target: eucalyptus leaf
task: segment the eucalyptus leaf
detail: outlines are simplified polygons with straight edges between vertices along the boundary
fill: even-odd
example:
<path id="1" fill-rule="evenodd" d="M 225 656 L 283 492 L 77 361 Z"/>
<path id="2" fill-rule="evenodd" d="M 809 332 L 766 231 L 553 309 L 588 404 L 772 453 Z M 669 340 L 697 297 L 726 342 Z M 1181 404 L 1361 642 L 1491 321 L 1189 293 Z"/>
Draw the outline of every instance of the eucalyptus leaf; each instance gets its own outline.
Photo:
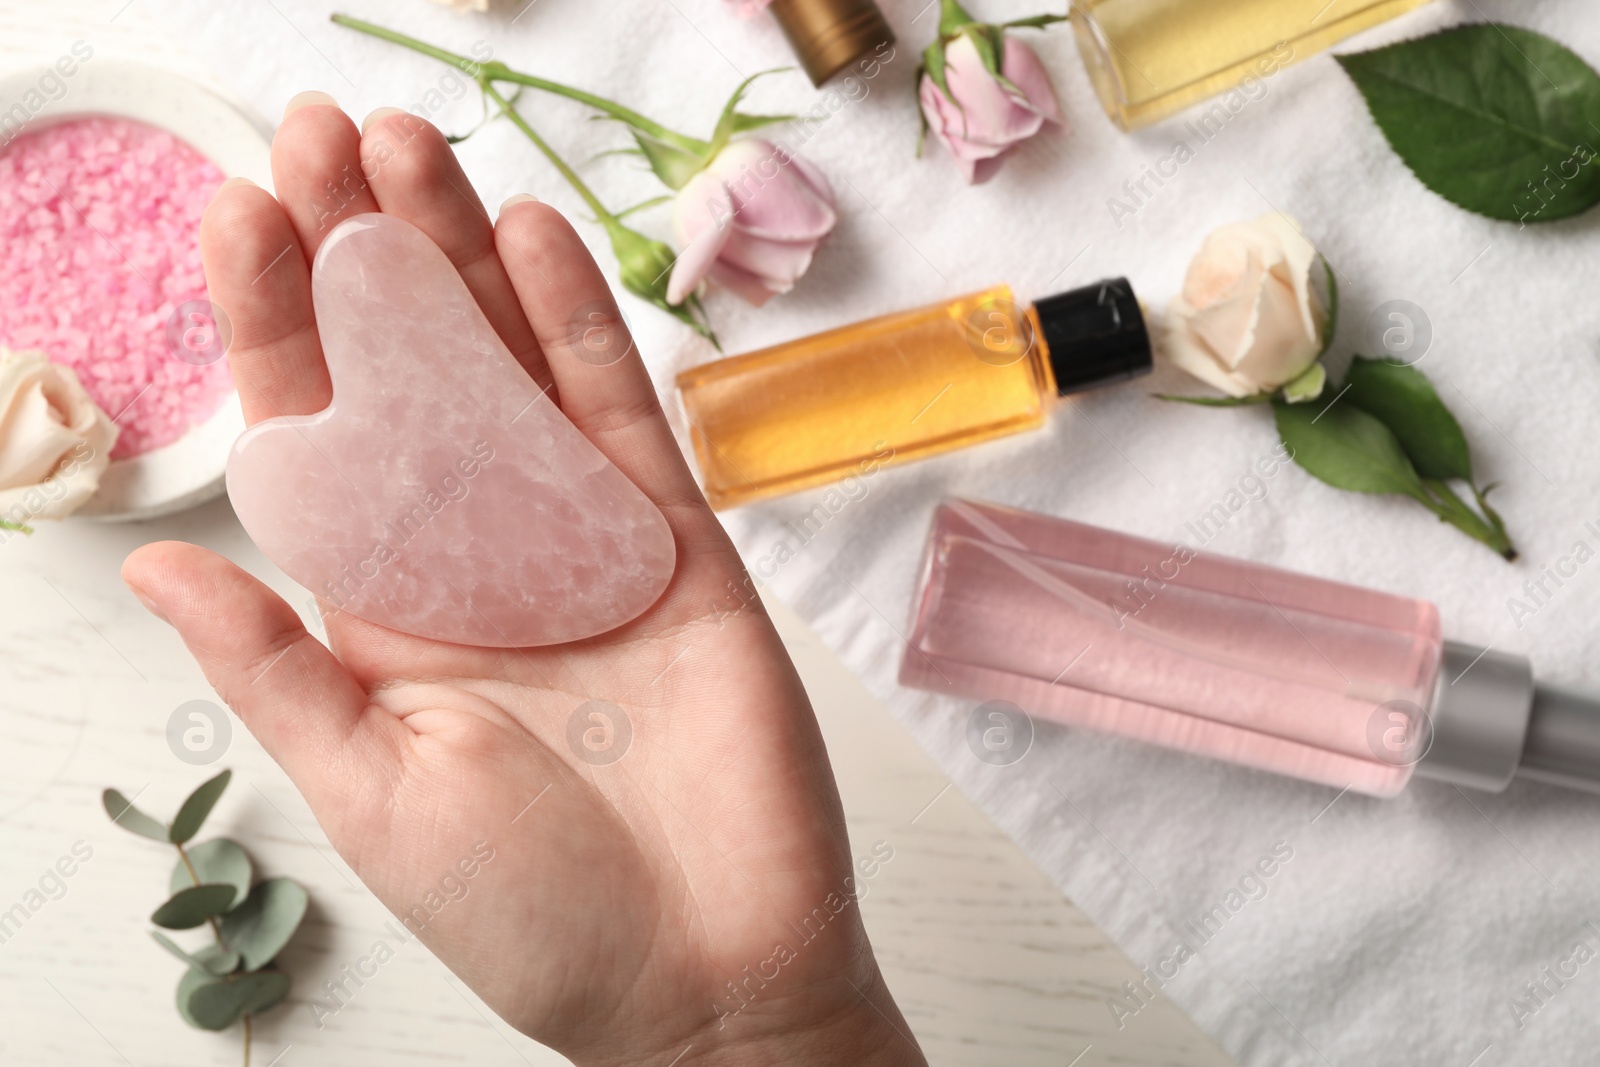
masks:
<path id="1" fill-rule="evenodd" d="M 245 968 L 253 972 L 271 962 L 290 939 L 304 917 L 308 904 L 307 892 L 300 886 L 286 877 L 262 882 L 255 886 L 244 903 L 226 915 L 221 924 L 221 935 L 224 943 L 241 953 Z"/>
<path id="2" fill-rule="evenodd" d="M 1366 99 L 1371 114 L 1395 151 L 1428 188 L 1466 209 L 1501 220 L 1548 221 L 1576 214 L 1600 201 L 1600 167 L 1594 147 L 1600 136 L 1591 122 L 1600 117 L 1600 77 L 1582 58 L 1549 37 L 1518 27 L 1490 23 L 1466 25 L 1372 51 L 1336 57 Z"/>
<path id="3" fill-rule="evenodd" d="M 1337 399 L 1323 407 L 1274 401 L 1273 407 L 1279 434 L 1296 462 L 1312 475 L 1334 487 L 1357 492 L 1405 495 L 1425 502 L 1429 499 L 1423 483 L 1395 436 L 1383 422 L 1354 405 Z"/>
<path id="4" fill-rule="evenodd" d="M 240 961 L 239 953 L 212 945 L 206 947 L 192 954 L 158 931 L 151 931 L 152 938 L 169 952 L 192 967 L 201 969 L 215 976 L 222 976 L 231 973 L 238 968 Z"/>
<path id="5" fill-rule="evenodd" d="M 231 779 L 231 770 L 224 771 L 203 783 L 183 802 L 168 832 L 168 840 L 176 844 L 183 844 L 195 836 L 212 810 Z"/>
<path id="6" fill-rule="evenodd" d="M 189 929 L 200 926 L 209 919 L 226 913 L 232 905 L 236 891 L 233 885 L 200 885 L 181 890 L 166 901 L 151 914 L 151 922 L 160 927 L 176 930 Z"/>
<path id="7" fill-rule="evenodd" d="M 1394 434 L 1422 479 L 1472 481 L 1472 467 L 1468 444 L 1460 424 L 1439 397 L 1430 380 L 1414 367 L 1389 360 L 1372 360 L 1356 357 L 1349 368 L 1344 399 L 1382 421 Z"/>
<path id="8" fill-rule="evenodd" d="M 252 864 L 245 852 L 237 843 L 225 838 L 218 838 L 195 845 L 187 850 L 187 865 L 181 859 L 174 867 L 169 880 L 169 891 L 174 893 L 197 884 L 225 884 L 235 886 L 236 894 L 230 906 L 241 904 L 248 896 L 252 879 Z M 198 881 L 190 874 L 190 865 L 198 876 Z"/>
<path id="9" fill-rule="evenodd" d="M 163 842 L 168 842 L 168 827 L 139 810 L 117 789 L 105 789 L 102 795 L 103 807 L 114 823 L 126 830 L 144 837 Z"/>
<path id="10" fill-rule="evenodd" d="M 178 1010 L 185 1020 L 197 1028 L 213 1031 L 225 1030 L 245 1016 L 265 1011 L 281 1002 L 288 995 L 290 979 L 280 971 L 266 971 L 219 977 L 214 976 L 201 969 L 192 969 L 179 980 L 176 996 Z"/>

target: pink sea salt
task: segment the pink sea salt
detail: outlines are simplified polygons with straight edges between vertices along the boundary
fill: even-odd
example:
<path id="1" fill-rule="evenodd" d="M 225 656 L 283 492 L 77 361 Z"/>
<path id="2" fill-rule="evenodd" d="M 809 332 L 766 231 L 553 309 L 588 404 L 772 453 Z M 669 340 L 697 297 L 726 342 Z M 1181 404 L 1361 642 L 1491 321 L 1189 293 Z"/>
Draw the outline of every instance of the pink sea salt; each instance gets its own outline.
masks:
<path id="1" fill-rule="evenodd" d="M 165 130 L 122 118 L 94 117 L 65 121 L 23 134 L 0 153 L 0 346 L 38 350 L 76 371 L 90 395 L 122 429 L 113 458 L 136 455 L 172 442 L 216 411 L 233 386 L 219 346 L 207 344 L 208 316 L 189 317 L 206 292 L 198 245 L 199 217 L 225 175 L 193 147 Z"/>

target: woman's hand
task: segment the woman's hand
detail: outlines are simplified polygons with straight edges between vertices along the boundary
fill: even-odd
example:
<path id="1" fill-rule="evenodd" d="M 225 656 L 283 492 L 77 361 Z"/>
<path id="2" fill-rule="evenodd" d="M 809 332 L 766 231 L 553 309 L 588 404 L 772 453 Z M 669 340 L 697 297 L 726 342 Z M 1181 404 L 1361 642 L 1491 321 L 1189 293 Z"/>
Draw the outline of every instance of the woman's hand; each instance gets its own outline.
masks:
<path id="1" fill-rule="evenodd" d="M 148 545 L 129 557 L 123 575 L 141 601 L 176 627 L 215 688 L 300 788 L 334 846 L 384 903 L 509 1023 L 582 1064 L 923 1063 L 879 972 L 853 899 L 856 871 L 824 746 L 804 691 L 731 546 L 688 471 L 601 273 L 570 225 L 548 205 L 513 199 L 493 226 L 442 135 L 423 120 L 395 111 L 375 113 L 363 134 L 321 93 L 292 102 L 271 151 L 277 199 L 250 184 L 229 183 L 206 211 L 201 237 L 210 294 L 234 323 L 230 362 L 248 421 L 320 411 L 332 397 L 313 315 L 309 263 L 335 224 L 360 212 L 386 211 L 414 223 L 445 251 L 510 350 L 584 434 L 661 507 L 677 539 L 677 573 L 658 604 L 620 630 L 572 645 L 516 650 L 463 647 L 404 635 L 324 607 L 328 648 L 309 635 L 292 609 L 261 583 L 218 555 L 179 542 Z M 606 308 L 601 326 L 629 355 L 605 367 L 580 358 L 589 307 Z M 588 739 L 568 741 L 574 714 Z"/>

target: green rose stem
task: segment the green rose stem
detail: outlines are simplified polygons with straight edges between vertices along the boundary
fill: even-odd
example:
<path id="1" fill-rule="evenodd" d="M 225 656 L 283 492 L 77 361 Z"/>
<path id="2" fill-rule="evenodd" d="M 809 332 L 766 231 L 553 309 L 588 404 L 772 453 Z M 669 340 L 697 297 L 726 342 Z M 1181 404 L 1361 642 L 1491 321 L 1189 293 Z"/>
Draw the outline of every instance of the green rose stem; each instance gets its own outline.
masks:
<path id="1" fill-rule="evenodd" d="M 619 265 L 621 279 L 625 288 L 678 318 L 720 348 L 714 333 L 702 320 L 704 313 L 697 296 L 692 296 L 682 304 L 673 305 L 666 301 L 666 283 L 677 258 L 669 247 L 623 225 L 619 217 L 605 207 L 575 172 L 488 81 L 480 83 L 486 95 L 494 101 L 504 115 L 526 135 L 586 203 L 606 230 Z"/>
<path id="2" fill-rule="evenodd" d="M 337 24 L 394 43 L 449 64 L 473 78 L 485 95 L 536 147 L 583 200 L 606 231 L 619 264 L 621 281 L 626 289 L 679 319 L 720 348 L 714 333 L 704 319 L 704 310 L 696 295 L 677 305 L 666 301 L 667 282 L 676 258 L 670 247 L 624 226 L 619 215 L 608 210 L 577 174 L 494 86 L 496 81 L 525 85 L 566 96 L 602 111 L 684 151 L 698 155 L 710 151 L 710 145 L 676 133 L 618 104 L 573 88 L 513 71 L 497 61 L 485 63 L 436 47 L 409 36 L 350 16 L 335 14 L 330 17 Z"/>
<path id="3" fill-rule="evenodd" d="M 1475 497 L 1484 514 L 1483 518 L 1471 510 L 1443 481 L 1424 479 L 1427 494 L 1413 497 L 1441 519 L 1489 547 L 1509 562 L 1514 562 L 1519 556 L 1499 516 L 1488 504 L 1482 491 L 1474 490 Z"/>
<path id="4" fill-rule="evenodd" d="M 436 47 L 409 36 L 363 20 L 342 14 L 333 14 L 330 19 L 335 23 L 413 50 L 458 67 L 481 82 L 485 80 L 518 84 L 563 96 L 601 111 L 660 140 L 697 155 L 705 155 L 709 150 L 709 143 L 673 131 L 620 104 L 573 87 L 513 70 L 498 61 L 483 63 Z"/>

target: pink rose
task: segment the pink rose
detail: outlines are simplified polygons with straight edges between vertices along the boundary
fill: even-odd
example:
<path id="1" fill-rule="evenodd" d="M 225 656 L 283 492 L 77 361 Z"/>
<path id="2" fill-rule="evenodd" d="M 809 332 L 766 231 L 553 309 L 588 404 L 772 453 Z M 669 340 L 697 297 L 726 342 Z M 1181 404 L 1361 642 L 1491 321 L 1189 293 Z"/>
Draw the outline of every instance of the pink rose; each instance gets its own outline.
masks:
<path id="1" fill-rule="evenodd" d="M 919 95 L 927 124 L 961 167 L 969 183 L 980 183 L 993 176 L 1006 154 L 1019 143 L 1039 132 L 1046 122 L 1065 125 L 1049 76 L 1032 48 L 1007 34 L 1000 60 L 1000 75 L 1012 84 L 1008 87 L 986 68 L 971 38 L 961 33 L 944 48 L 946 95 L 926 72 L 923 76 Z"/>
<path id="2" fill-rule="evenodd" d="M 739 18 L 749 18 L 766 9 L 773 0 L 728 0 Z"/>
<path id="3" fill-rule="evenodd" d="M 772 142 L 751 138 L 732 142 L 681 188 L 675 199 L 673 224 L 681 251 L 672 270 L 666 299 L 673 305 L 684 301 L 708 277 L 758 307 L 774 295 L 788 292 L 809 267 L 815 249 L 837 224 L 833 193 L 825 178 L 811 165 Z"/>

